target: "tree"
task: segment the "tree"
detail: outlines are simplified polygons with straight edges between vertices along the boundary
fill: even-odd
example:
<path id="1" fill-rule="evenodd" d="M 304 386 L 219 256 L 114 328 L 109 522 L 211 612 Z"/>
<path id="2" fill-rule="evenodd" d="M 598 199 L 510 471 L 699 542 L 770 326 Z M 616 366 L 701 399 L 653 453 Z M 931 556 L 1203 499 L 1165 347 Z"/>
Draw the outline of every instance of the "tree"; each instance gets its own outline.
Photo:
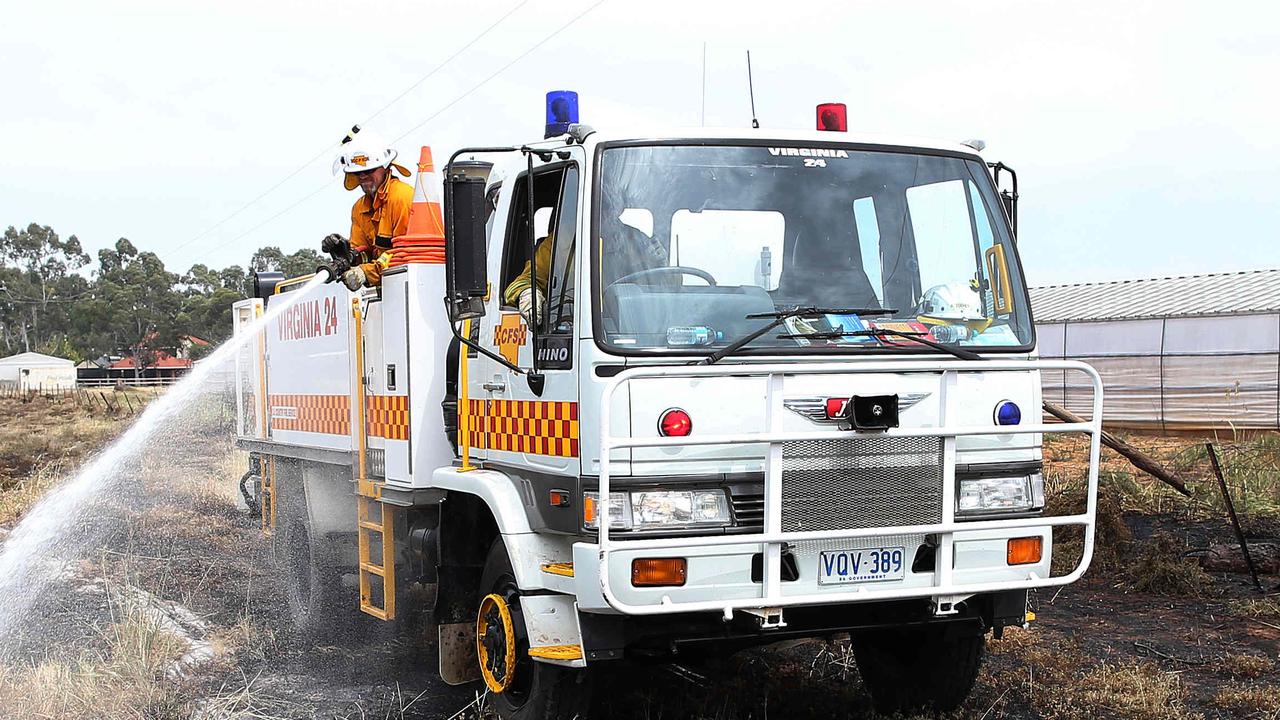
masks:
<path id="1" fill-rule="evenodd" d="M 87 293 L 89 281 L 76 272 L 89 263 L 89 258 L 74 235 L 64 241 L 49 227 L 33 223 L 20 232 L 11 225 L 0 239 L 0 342 L 4 343 L 6 353 L 14 350 L 52 352 L 67 346 L 72 324 L 73 304 Z"/>
<path id="2" fill-rule="evenodd" d="M 260 271 L 276 270 L 281 272 L 288 278 L 312 274 L 325 260 L 315 248 L 304 248 L 286 256 L 277 246 L 269 246 L 259 249 L 253 256 L 249 265 L 252 271 Z"/>
<path id="3" fill-rule="evenodd" d="M 20 231 L 10 226 L 0 240 L 0 356 L 20 351 L 39 351 L 77 360 L 120 354 L 134 357 L 137 375 L 153 364 L 159 351 L 177 347 L 184 336 L 199 337 L 217 346 L 232 333 L 232 305 L 248 294 L 253 270 L 278 270 L 290 277 L 312 274 L 323 258 L 310 247 L 286 255 L 279 247 L 264 247 L 253 254 L 247 266 L 233 265 L 220 269 L 197 263 L 181 276 L 168 271 L 155 253 L 141 252 L 128 239 L 120 238 L 113 247 L 99 252 L 91 275 L 91 259 L 74 235 L 64 240 L 49 227 L 32 223 Z M 193 357 L 212 349 L 197 345 L 190 349 Z"/>
<path id="4" fill-rule="evenodd" d="M 99 268 L 93 292 L 93 301 L 83 312 L 97 330 L 91 335 L 95 344 L 105 352 L 117 350 L 127 353 L 134 361 L 135 377 L 140 377 L 147 366 L 153 366 L 162 349 L 176 347 L 182 333 L 177 321 L 183 299 L 175 289 L 178 277 L 165 269 L 163 263 L 154 253 L 138 251 L 127 239 L 120 238 L 112 249 L 101 250 L 98 254 Z"/>
<path id="5" fill-rule="evenodd" d="M 185 333 L 208 341 L 215 346 L 230 337 L 232 329 L 232 305 L 245 297 L 246 274 L 240 266 L 233 266 L 220 271 L 211 269 L 201 264 L 193 266 L 181 280 L 183 288 L 182 308 L 177 318 L 177 324 Z M 193 357 L 201 355 L 208 350 L 195 345 L 192 349 Z"/>

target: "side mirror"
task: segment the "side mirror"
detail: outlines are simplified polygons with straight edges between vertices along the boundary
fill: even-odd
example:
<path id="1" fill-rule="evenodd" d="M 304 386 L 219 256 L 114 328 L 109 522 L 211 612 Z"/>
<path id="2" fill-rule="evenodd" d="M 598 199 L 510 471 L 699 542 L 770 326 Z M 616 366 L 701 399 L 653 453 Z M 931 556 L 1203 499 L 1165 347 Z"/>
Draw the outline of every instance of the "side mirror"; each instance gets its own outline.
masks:
<path id="1" fill-rule="evenodd" d="M 484 298 L 487 288 L 487 254 L 485 226 L 486 216 L 484 178 L 454 172 L 450 169 L 445 180 L 443 209 L 446 241 L 446 302 L 451 322 L 484 316 Z"/>
<path id="2" fill-rule="evenodd" d="M 1000 192 L 999 197 L 1007 216 L 1010 220 L 1012 230 L 1016 235 L 1017 219 L 1016 197 L 1010 190 L 1004 190 Z"/>
<path id="3" fill-rule="evenodd" d="M 1001 162 L 987 163 L 992 172 L 992 179 L 998 191 L 999 198 L 1008 219 L 1015 243 L 1017 238 L 1018 220 L 1017 216 L 1018 186 L 1017 174 L 1012 168 Z M 1012 186 L 1008 188 L 1002 188 L 1001 177 L 1002 172 L 1008 173 Z"/>

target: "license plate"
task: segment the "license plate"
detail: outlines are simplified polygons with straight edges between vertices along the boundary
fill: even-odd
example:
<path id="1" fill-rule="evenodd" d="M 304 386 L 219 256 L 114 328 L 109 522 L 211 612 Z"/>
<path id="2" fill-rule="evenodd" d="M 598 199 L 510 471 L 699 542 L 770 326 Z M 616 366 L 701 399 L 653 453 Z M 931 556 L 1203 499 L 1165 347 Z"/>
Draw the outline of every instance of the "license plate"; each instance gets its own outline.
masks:
<path id="1" fill-rule="evenodd" d="M 825 585 L 896 580 L 904 577 L 904 547 L 880 547 L 851 550 L 825 551 L 820 554 L 818 572 L 818 583 Z"/>

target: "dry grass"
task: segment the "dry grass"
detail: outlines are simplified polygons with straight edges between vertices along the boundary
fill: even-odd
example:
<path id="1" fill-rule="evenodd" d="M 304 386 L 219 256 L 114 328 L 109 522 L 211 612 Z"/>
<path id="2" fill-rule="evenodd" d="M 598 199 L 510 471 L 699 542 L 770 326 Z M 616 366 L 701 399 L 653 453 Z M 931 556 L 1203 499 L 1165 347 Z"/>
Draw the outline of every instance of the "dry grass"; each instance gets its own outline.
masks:
<path id="1" fill-rule="evenodd" d="M 1137 470 L 1118 454 L 1103 448 L 1100 469 L 1100 485 L 1114 488 L 1124 511 L 1171 515 L 1189 521 L 1203 520 L 1224 521 L 1226 517 L 1225 505 L 1205 447 L 1205 439 L 1196 439 L 1117 433 L 1130 443 L 1152 456 L 1185 481 L 1192 494 L 1190 498 L 1183 497 L 1161 482 Z M 1251 436 L 1238 435 L 1209 438 L 1214 442 L 1234 505 L 1247 532 L 1256 537 L 1280 537 L 1280 433 L 1265 433 Z M 1070 491 L 1083 484 L 1086 469 L 1087 447 L 1085 440 L 1079 436 L 1047 435 L 1044 440 L 1047 482 L 1052 489 L 1055 479 L 1061 488 Z"/>
<path id="2" fill-rule="evenodd" d="M 0 399 L 0 412 L 6 420 L 0 427 L 0 525 L 11 523 L 63 477 L 65 472 L 76 467 L 90 454 L 103 446 L 127 427 L 127 421 L 78 406 L 69 398 L 38 398 L 26 403 L 13 399 Z"/>
<path id="3" fill-rule="evenodd" d="M 171 670 L 189 646 L 185 641 L 169 633 L 145 605 L 127 592 L 112 592 L 114 621 L 101 630 L 101 643 L 67 658 L 51 658 L 26 664 L 0 665 L 0 716 L 16 718 L 90 718 L 180 717 L 181 702 L 178 681 L 171 676 Z"/>
<path id="4" fill-rule="evenodd" d="M 1213 697 L 1212 705 L 1230 712 L 1236 717 L 1247 718 L 1280 718 L 1280 695 L 1273 686 L 1259 686 L 1234 683 L 1223 688 Z"/>
<path id="5" fill-rule="evenodd" d="M 1134 590 L 1155 595 L 1202 597 L 1212 593 L 1214 588 L 1213 580 L 1199 565 L 1195 560 L 1186 556 L 1189 549 L 1186 543 L 1167 533 L 1156 533 L 1143 547 L 1131 571 L 1133 576 L 1132 585 Z"/>
<path id="6" fill-rule="evenodd" d="M 1215 666 L 1218 670 L 1233 677 L 1245 679 L 1256 679 L 1272 674 L 1275 670 L 1275 664 L 1269 657 L 1252 654 L 1228 654 Z"/>
<path id="7" fill-rule="evenodd" d="M 999 699 L 986 705 L 988 712 L 1003 703 L 1026 704 L 1039 717 L 1049 720 L 1090 717 L 1106 717 L 1124 720 L 1190 720 L 1201 717 L 1186 706 L 1187 694 L 1176 673 L 1166 672 L 1153 663 L 1143 661 L 1112 663 L 1089 657 L 1074 640 L 1054 633 L 1036 631 L 1032 632 L 1012 632 L 990 645 L 991 655 L 1015 660 L 1023 670 L 1021 676 L 1015 673 L 995 674 L 989 666 L 981 678 L 986 685 L 985 694 L 994 694 Z"/>
<path id="8" fill-rule="evenodd" d="M 1234 599 L 1228 601 L 1228 608 L 1232 614 L 1244 617 L 1263 619 L 1280 619 L 1280 595 L 1263 598 L 1256 598 Z"/>

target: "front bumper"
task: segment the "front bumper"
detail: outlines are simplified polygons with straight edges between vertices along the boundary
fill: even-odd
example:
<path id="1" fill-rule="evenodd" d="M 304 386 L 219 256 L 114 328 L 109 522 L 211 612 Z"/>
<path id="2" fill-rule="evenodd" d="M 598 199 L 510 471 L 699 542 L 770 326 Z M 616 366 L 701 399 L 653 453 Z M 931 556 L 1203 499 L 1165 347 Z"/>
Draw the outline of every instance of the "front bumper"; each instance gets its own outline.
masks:
<path id="1" fill-rule="evenodd" d="M 940 410 L 938 427 L 893 428 L 881 436 L 942 438 L 942 521 L 926 525 L 782 532 L 782 444 L 796 441 L 849 438 L 849 431 L 765 432 L 683 437 L 611 437 L 607 412 L 602 418 L 600 494 L 608 494 L 612 449 L 693 445 L 767 444 L 764 530 L 755 534 L 689 538 L 621 539 L 602 526 L 598 542 L 574 544 L 574 590 L 580 611 L 642 615 L 665 615 L 688 612 L 720 612 L 729 621 L 735 611 L 930 598 L 937 614 L 953 613 L 955 604 L 972 595 L 1068 584 L 1083 575 L 1092 557 L 1102 410 L 1101 379 L 1089 365 L 1070 361 L 926 361 L 906 363 L 734 366 L 733 373 L 768 376 L 767 408 L 772 417 L 782 412 L 783 380 L 801 373 L 930 373 L 939 375 Z M 1078 515 L 957 522 L 954 514 L 956 437 L 1055 433 L 1080 431 L 1091 436 L 1086 511 Z M 1067 369 L 1085 373 L 1094 384 L 1093 421 L 1078 423 L 1001 426 L 954 426 L 947 423 L 949 379 L 961 373 Z M 817 581 L 818 556 L 822 549 L 855 549 L 863 547 L 904 547 L 912 558 L 925 543 L 935 546 L 932 567 L 919 567 L 898 580 L 823 587 Z M 630 569 L 634 558 L 687 557 L 688 577 L 682 587 L 638 588 L 631 584 Z M 1074 570 L 1059 577 L 1050 577 L 1053 526 L 1083 526 L 1084 554 Z M 637 377 L 702 376 L 724 371 L 718 367 L 679 367 L 635 368 L 617 375 L 604 391 L 603 406 L 610 407 L 615 390 Z M 1032 536 L 1042 537 L 1043 556 L 1036 564 L 1011 566 L 1006 561 L 1007 539 Z M 795 555 L 799 578 L 783 580 L 783 550 Z M 752 557 L 761 554 L 761 582 L 752 581 Z"/>
<path id="2" fill-rule="evenodd" d="M 710 545 L 695 544 L 687 537 L 679 547 L 638 549 L 624 547 L 611 551 L 603 564 L 598 543 L 579 543 L 574 545 L 574 590 L 580 611 L 591 612 L 642 614 L 848 603 L 860 603 L 909 598 L 930 598 L 955 604 L 972 594 L 1038 586 L 1049 580 L 1052 557 L 1052 528 L 1044 525 L 960 531 L 951 534 L 950 585 L 940 583 L 942 557 L 940 545 L 925 534 L 875 535 L 842 539 L 787 542 L 787 552 L 795 558 L 796 579 L 779 580 L 779 593 L 766 603 L 762 601 L 763 580 L 759 568 L 762 544 L 736 541 L 732 544 Z M 902 579 L 861 583 L 857 585 L 823 585 L 818 582 L 819 555 L 825 550 L 867 548 L 872 547 L 904 547 L 908 565 Z M 630 574 L 632 560 L 646 557 L 684 557 L 689 562 L 686 583 L 679 587 L 633 587 Z M 1010 566 L 1007 562 L 1007 541 L 1016 537 L 1040 537 L 1044 551 L 1039 563 Z M 931 560 L 925 568 L 913 561 L 920 558 Z M 609 574 L 606 583 L 598 570 L 605 567 Z"/>

